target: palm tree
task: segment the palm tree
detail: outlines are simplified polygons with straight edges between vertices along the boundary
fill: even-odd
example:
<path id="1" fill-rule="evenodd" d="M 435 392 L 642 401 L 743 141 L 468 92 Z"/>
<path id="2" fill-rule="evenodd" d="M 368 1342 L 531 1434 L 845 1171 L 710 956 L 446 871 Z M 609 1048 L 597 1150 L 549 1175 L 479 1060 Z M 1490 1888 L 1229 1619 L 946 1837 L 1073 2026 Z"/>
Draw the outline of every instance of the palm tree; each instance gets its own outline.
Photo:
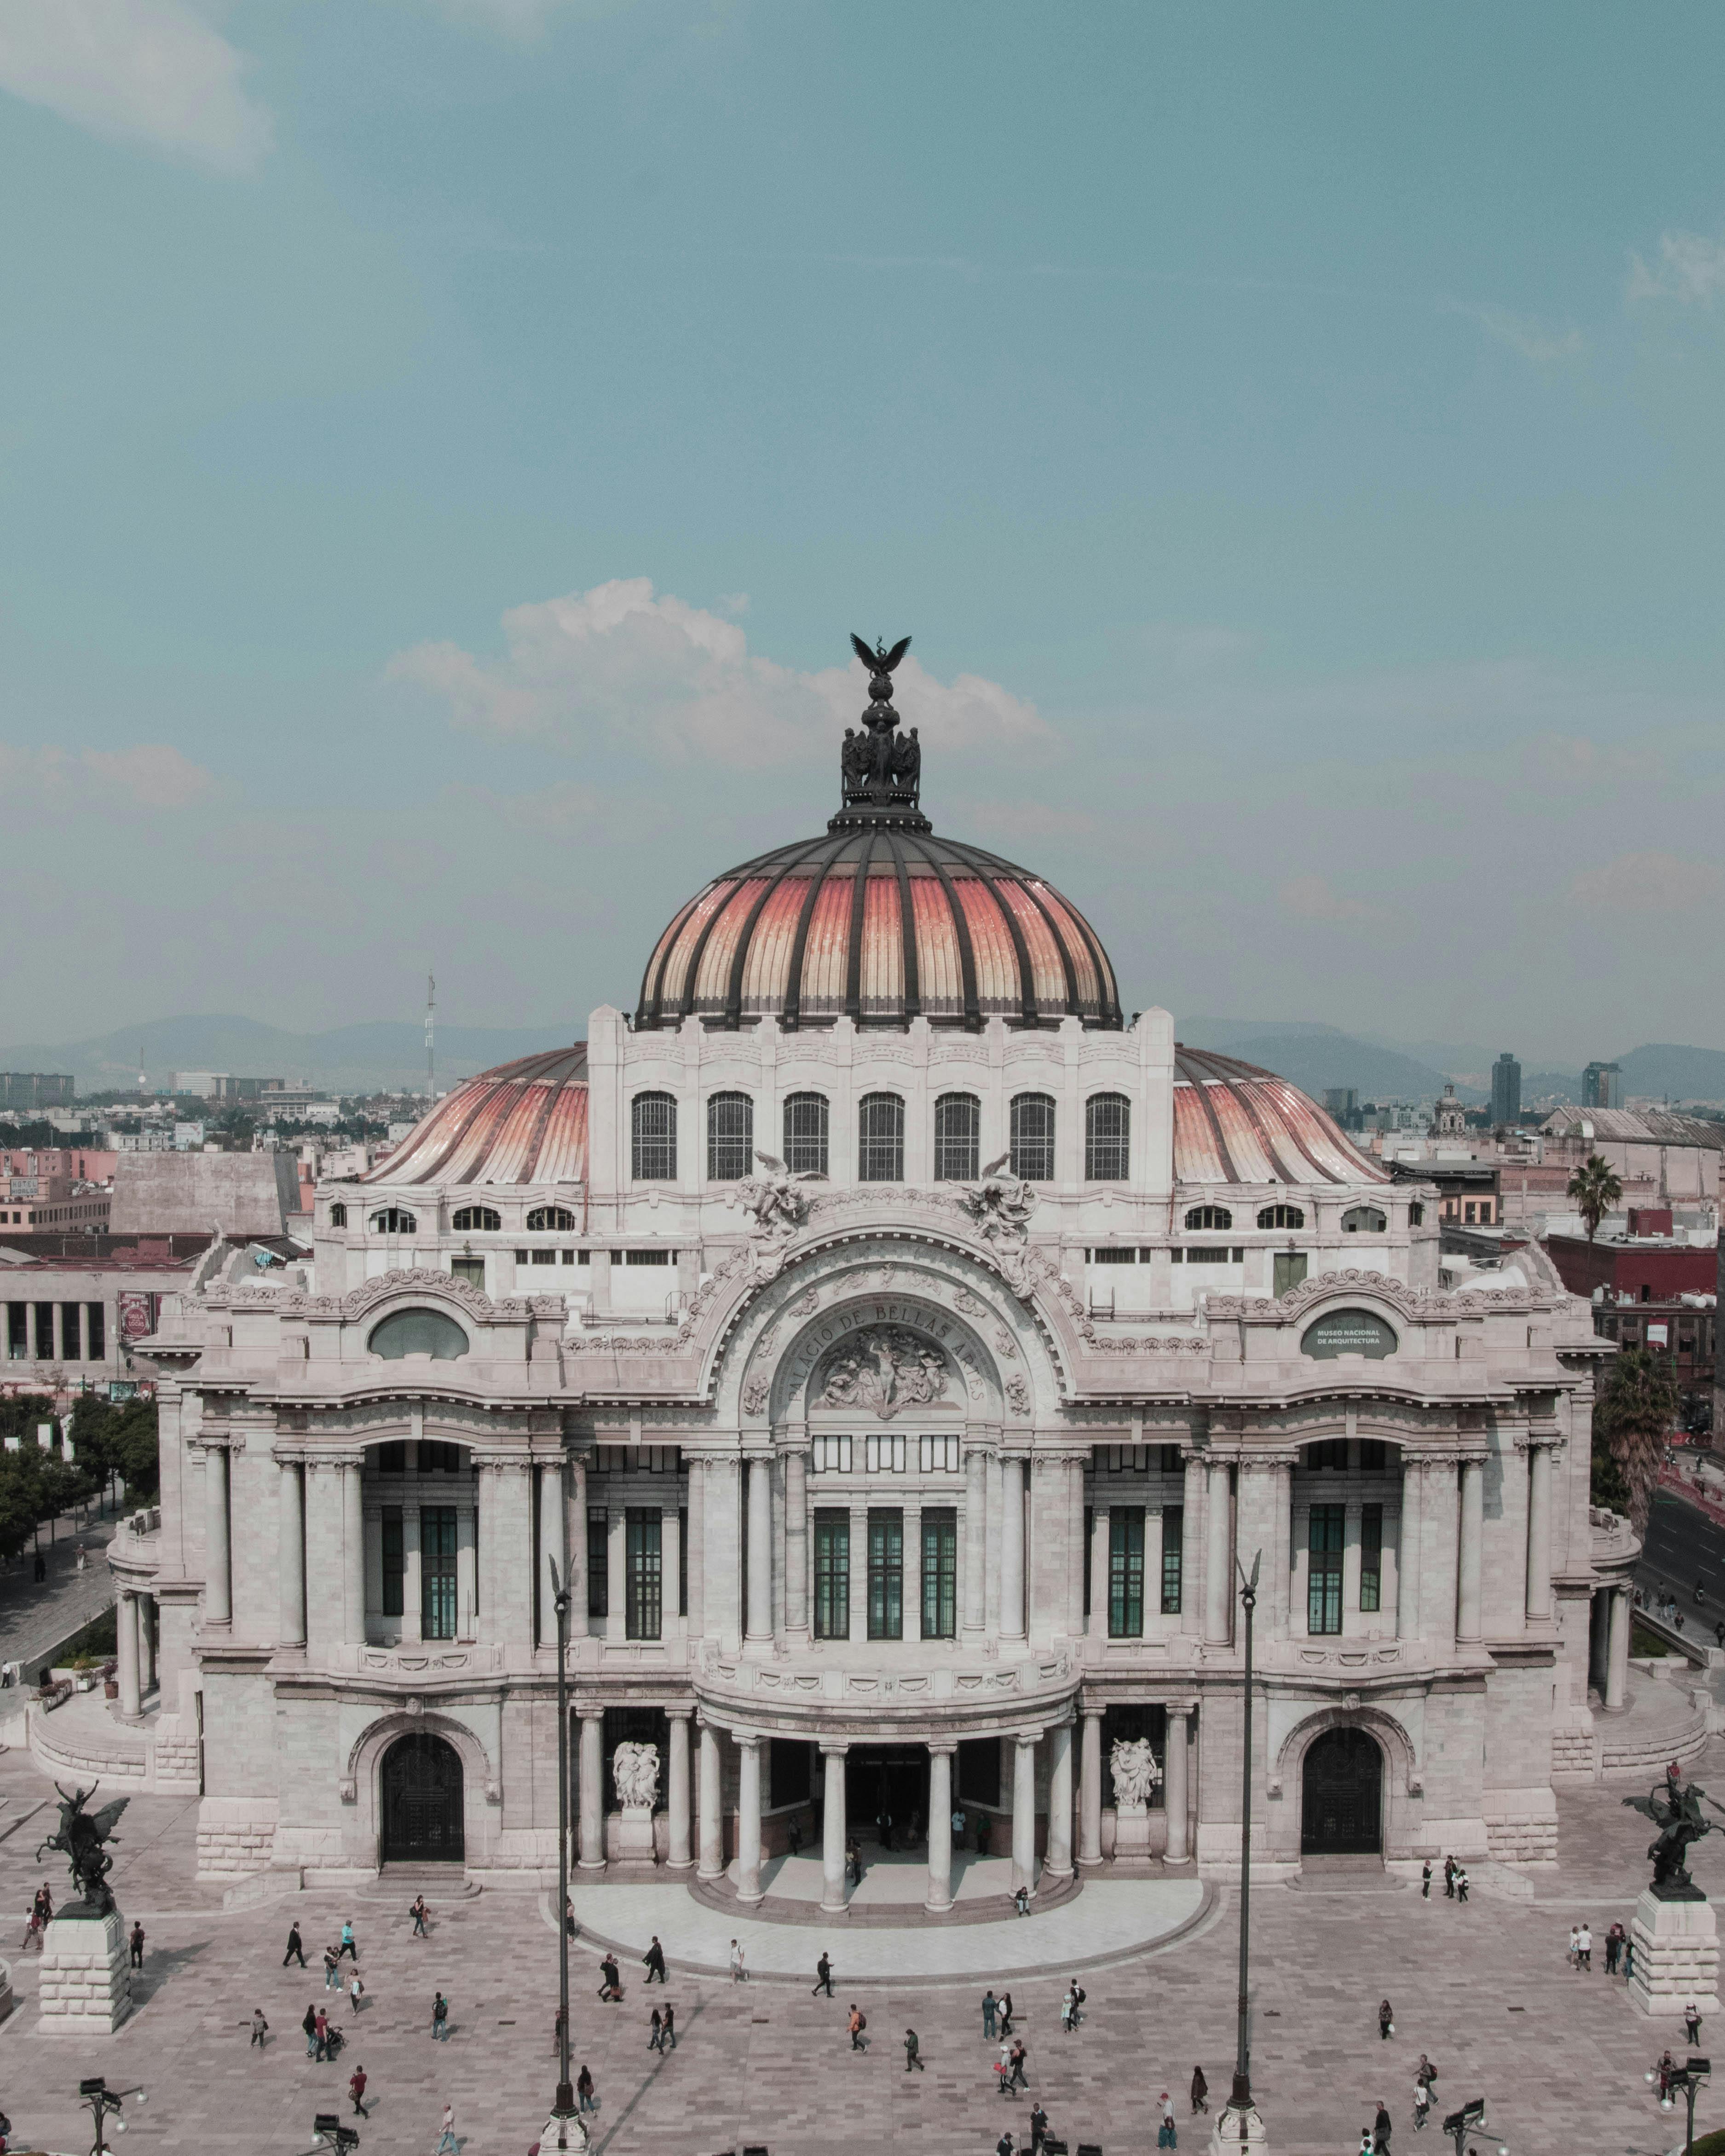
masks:
<path id="1" fill-rule="evenodd" d="M 1623 1194 L 1620 1180 L 1607 1162 L 1596 1153 L 1591 1153 L 1580 1168 L 1572 1174 L 1568 1184 L 1568 1195 L 1574 1200 L 1587 1226 L 1589 1245 L 1594 1242 L 1600 1221 L 1616 1204 Z"/>
<path id="2" fill-rule="evenodd" d="M 1627 1346 L 1614 1358 L 1594 1407 L 1594 1433 L 1604 1439 L 1626 1487 L 1629 1516 L 1637 1534 L 1644 1535 L 1661 1463 L 1678 1414 L 1679 1398 L 1670 1357 L 1641 1346 Z"/>

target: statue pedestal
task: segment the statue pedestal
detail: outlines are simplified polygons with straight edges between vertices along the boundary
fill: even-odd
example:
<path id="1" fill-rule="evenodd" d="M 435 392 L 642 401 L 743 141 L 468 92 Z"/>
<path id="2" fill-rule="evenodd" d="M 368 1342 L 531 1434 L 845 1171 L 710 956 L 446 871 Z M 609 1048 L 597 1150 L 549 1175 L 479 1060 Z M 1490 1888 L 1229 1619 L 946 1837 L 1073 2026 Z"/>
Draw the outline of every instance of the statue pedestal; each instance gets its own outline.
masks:
<path id="1" fill-rule="evenodd" d="M 1648 1889 L 1640 1894 L 1632 1921 L 1633 1971 L 1627 1987 L 1633 2003 L 1643 2012 L 1680 2017 L 1685 2006 L 1692 2002 L 1705 2016 L 1717 2013 L 1719 1957 L 1715 1912 L 1707 1899 L 1666 1900 Z"/>
<path id="2" fill-rule="evenodd" d="M 1147 1857 L 1150 1851 L 1150 1824 L 1148 1806 L 1144 1804 L 1116 1803 L 1115 1857 Z"/>
<path id="3" fill-rule="evenodd" d="M 1230 2102 L 1216 2116 L 1209 2144 L 1209 2156 L 1240 2156 L 1243 2150 L 1250 2156 L 1267 2156 L 1268 2133 L 1255 2104 L 1238 2110 Z"/>
<path id="4" fill-rule="evenodd" d="M 104 1917 L 74 1913 L 54 1917 L 48 1927 L 40 1963 L 39 2027 L 44 2033 L 83 2035 L 112 2033 L 132 2009 L 124 1922 L 116 1909 Z"/>
<path id="5" fill-rule="evenodd" d="M 584 2122 L 578 2115 L 560 2118 L 553 2114 L 543 2130 L 538 2147 L 541 2156 L 583 2156 L 590 2145 L 588 2133 Z"/>
<path id="6" fill-rule="evenodd" d="M 624 1805 L 614 1821 L 611 1853 L 617 1861 L 652 1863 L 655 1859 L 653 1810 L 648 1806 Z"/>

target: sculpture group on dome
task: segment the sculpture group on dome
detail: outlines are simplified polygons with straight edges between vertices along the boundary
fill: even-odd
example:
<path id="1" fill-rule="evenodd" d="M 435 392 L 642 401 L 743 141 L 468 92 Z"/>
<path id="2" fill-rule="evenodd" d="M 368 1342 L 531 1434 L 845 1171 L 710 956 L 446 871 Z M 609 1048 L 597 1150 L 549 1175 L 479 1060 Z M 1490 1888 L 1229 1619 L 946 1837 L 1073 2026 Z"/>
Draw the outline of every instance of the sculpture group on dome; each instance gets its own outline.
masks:
<path id="1" fill-rule="evenodd" d="M 873 649 L 853 632 L 851 646 L 869 672 L 870 701 L 857 729 L 846 728 L 841 748 L 842 798 L 846 807 L 916 808 L 920 793 L 921 750 L 917 728 L 899 733 L 899 716 L 892 704 L 892 675 L 910 646 L 911 637 L 902 637 L 889 651 L 879 639 Z"/>

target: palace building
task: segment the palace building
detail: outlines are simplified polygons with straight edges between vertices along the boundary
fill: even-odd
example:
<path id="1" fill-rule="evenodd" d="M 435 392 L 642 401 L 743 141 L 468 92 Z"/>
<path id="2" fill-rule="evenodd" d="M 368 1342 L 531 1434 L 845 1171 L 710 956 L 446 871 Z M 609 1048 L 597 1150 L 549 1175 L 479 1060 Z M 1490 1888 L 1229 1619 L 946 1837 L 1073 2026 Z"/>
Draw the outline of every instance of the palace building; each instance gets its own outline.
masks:
<path id="1" fill-rule="evenodd" d="M 319 1188 L 310 1260 L 264 1269 L 237 1250 L 170 1298 L 148 1342 L 163 1404 L 162 1508 L 119 1540 L 123 1709 L 159 1671 L 153 1756 L 201 1787 L 200 1863 L 211 1874 L 292 1866 L 326 1879 L 441 1858 L 490 1878 L 542 1879 L 557 1863 L 556 1568 L 574 1584 L 568 1657 L 583 1876 L 659 1865 L 757 1903 L 766 1860 L 798 1836 L 824 1856 L 825 1908 L 845 1906 L 846 1843 L 886 1815 L 927 1859 L 927 1908 L 952 1905 L 952 1811 L 1043 1898 L 1106 1866 L 1239 1864 L 1242 1567 L 1256 1568 L 1254 1854 L 1276 1876 L 1325 1853 L 1553 1858 L 1556 1784 L 1595 1771 L 1594 1708 L 1622 1703 L 1633 1541 L 1588 1506 L 1593 1326 L 1534 1251 L 1497 1287 L 1440 1292 L 1435 1192 L 1389 1176 L 1302 1093 L 1266 1070 L 1179 1046 L 1164 1011 L 1127 1014 L 1096 920 L 1030 870 L 937 833 L 922 810 L 919 743 L 897 726 L 889 654 L 874 653 L 869 711 L 841 749 L 842 806 L 823 831 L 716 877 L 675 909 L 645 964 L 634 1012 L 594 1011 L 583 1041 L 462 1083 L 367 1175 Z M 1116 1803 L 1116 1746 L 1153 1760 Z"/>

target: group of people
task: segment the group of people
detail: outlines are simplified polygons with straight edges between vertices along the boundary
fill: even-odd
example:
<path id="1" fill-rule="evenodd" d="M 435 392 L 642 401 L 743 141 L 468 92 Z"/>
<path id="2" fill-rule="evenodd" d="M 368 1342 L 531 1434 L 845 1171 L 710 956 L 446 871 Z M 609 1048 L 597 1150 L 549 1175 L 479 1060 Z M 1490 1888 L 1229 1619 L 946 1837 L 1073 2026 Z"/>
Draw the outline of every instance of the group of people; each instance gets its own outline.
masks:
<path id="1" fill-rule="evenodd" d="M 1429 2120 L 1438 2071 L 1425 2053 L 1421 2052 L 1416 2070 L 1414 2095 L 1414 2129 L 1421 2131 Z M 1360 2148 L 1363 2156 L 1387 2156 L 1393 2125 L 1386 2102 L 1381 2097 L 1376 2100 L 1373 2126 L 1363 2129 Z M 1386 1998 L 1380 2002 L 1378 2017 L 1381 2041 L 1387 2041 L 1395 2035 L 1393 2004 Z"/>
<path id="2" fill-rule="evenodd" d="M 1621 1922 L 1613 1922 L 1604 1938 L 1604 1973 L 1609 1976 L 1620 1974 L 1627 1979 L 1633 1973 L 1634 1941 Z M 1567 1958 L 1577 1973 L 1591 1971 L 1594 1940 L 1590 1928 L 1584 1919 L 1570 1928 Z"/>
<path id="3" fill-rule="evenodd" d="M 1445 1854 L 1443 1861 L 1444 1897 L 1466 1903 L 1469 1898 L 1470 1880 L 1464 1865 L 1452 1855 Z M 1430 1900 L 1434 1872 L 1432 1863 L 1428 1857 L 1422 1865 L 1421 1881 L 1422 1898 Z"/>
<path id="4" fill-rule="evenodd" d="M 39 1954 L 43 1950 L 45 1931 L 53 1914 L 53 1899 L 49 1884 L 45 1880 L 36 1890 L 21 1947 L 22 1951 L 33 1950 Z"/>

